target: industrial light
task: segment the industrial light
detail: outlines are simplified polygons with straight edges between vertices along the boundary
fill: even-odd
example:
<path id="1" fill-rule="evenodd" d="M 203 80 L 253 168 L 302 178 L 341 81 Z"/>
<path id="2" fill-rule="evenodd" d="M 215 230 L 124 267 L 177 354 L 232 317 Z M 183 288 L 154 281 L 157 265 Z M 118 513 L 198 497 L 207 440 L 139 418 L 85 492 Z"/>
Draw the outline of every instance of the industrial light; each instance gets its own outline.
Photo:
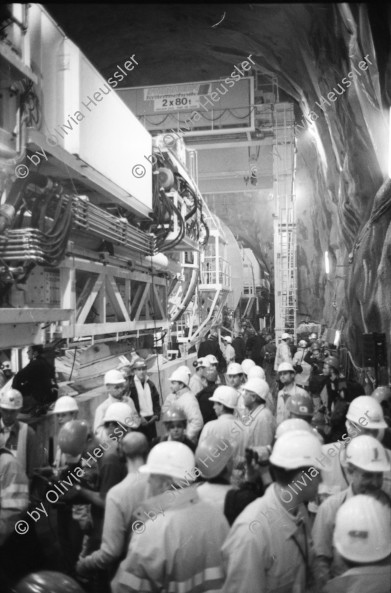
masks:
<path id="1" fill-rule="evenodd" d="M 329 255 L 328 251 L 325 251 L 325 270 L 326 274 L 329 274 L 330 272 L 330 268 Z"/>

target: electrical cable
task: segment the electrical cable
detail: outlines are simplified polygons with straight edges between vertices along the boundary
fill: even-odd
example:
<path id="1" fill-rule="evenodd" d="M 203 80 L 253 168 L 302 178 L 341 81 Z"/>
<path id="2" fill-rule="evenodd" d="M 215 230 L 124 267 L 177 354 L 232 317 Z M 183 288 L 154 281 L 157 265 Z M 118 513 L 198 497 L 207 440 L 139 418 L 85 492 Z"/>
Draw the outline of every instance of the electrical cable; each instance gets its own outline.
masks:
<path id="1" fill-rule="evenodd" d="M 73 372 L 75 364 L 77 349 L 75 346 L 73 361 L 71 370 L 70 375 L 68 379 L 68 381 L 70 381 L 72 377 Z"/>
<path id="2" fill-rule="evenodd" d="M 159 391 L 161 402 L 161 404 L 164 404 L 160 374 L 159 359 L 159 354 L 157 354 L 156 361 L 157 370 L 159 383 Z M 154 343 L 155 341 L 155 337 L 157 330 L 156 318 L 155 307 L 155 303 L 153 300 L 153 313 L 154 335 Z M 154 296 L 155 295 L 154 274 L 153 264 L 151 260 L 151 285 Z"/>

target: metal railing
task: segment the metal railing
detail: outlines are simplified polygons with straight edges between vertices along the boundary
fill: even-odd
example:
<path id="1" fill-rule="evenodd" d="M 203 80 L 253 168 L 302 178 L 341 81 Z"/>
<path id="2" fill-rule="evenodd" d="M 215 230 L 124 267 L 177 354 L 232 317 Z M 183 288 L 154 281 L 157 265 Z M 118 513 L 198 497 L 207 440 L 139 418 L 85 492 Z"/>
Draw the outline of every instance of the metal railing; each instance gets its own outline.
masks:
<path id="1" fill-rule="evenodd" d="M 217 258 L 216 256 L 206 256 L 202 265 L 201 272 L 201 285 L 212 285 L 221 284 L 225 288 L 231 289 L 231 266 L 228 261 L 221 257 Z"/>

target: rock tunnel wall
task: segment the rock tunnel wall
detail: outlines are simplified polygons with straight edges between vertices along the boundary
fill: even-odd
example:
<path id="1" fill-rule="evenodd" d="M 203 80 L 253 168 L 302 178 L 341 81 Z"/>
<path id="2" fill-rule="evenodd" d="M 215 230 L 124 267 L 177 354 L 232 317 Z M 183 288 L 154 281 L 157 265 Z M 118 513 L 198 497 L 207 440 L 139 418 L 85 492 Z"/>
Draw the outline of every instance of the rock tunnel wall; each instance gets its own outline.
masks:
<path id="1" fill-rule="evenodd" d="M 356 364 L 361 365 L 361 332 L 382 331 L 387 333 L 389 360 L 391 355 L 389 297 L 391 282 L 389 255 L 391 234 L 390 223 L 390 185 L 387 181 L 388 115 L 382 103 L 376 54 L 364 5 L 273 5 L 273 15 L 266 9 L 261 20 L 262 10 L 254 11 L 245 23 L 241 14 L 240 29 L 231 34 L 230 44 L 225 46 L 220 36 L 218 48 L 212 48 L 221 59 L 234 60 L 233 47 L 240 53 L 250 50 L 260 72 L 278 75 L 279 85 L 287 95 L 287 100 L 294 100 L 297 107 L 297 167 L 296 178 L 298 249 L 298 313 L 341 330 Z M 330 252 L 330 274 L 325 274 L 324 251 Z M 262 225 L 255 215 L 257 229 L 250 230 L 252 235 L 262 237 Z"/>

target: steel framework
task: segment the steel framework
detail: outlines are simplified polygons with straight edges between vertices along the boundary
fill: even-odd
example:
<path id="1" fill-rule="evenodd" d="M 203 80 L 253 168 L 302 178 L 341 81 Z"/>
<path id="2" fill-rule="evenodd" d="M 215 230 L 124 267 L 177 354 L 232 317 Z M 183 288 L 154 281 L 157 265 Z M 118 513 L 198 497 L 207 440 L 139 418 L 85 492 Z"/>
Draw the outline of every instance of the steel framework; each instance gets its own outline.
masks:
<path id="1" fill-rule="evenodd" d="M 294 114 L 292 103 L 279 103 L 274 105 L 274 111 L 273 168 L 274 182 L 273 186 L 275 207 L 274 218 L 274 252 L 275 296 L 275 325 L 276 339 L 280 339 L 282 332 L 288 332 L 296 335 L 297 296 L 296 229 L 295 196 L 294 192 L 295 150 Z"/>

